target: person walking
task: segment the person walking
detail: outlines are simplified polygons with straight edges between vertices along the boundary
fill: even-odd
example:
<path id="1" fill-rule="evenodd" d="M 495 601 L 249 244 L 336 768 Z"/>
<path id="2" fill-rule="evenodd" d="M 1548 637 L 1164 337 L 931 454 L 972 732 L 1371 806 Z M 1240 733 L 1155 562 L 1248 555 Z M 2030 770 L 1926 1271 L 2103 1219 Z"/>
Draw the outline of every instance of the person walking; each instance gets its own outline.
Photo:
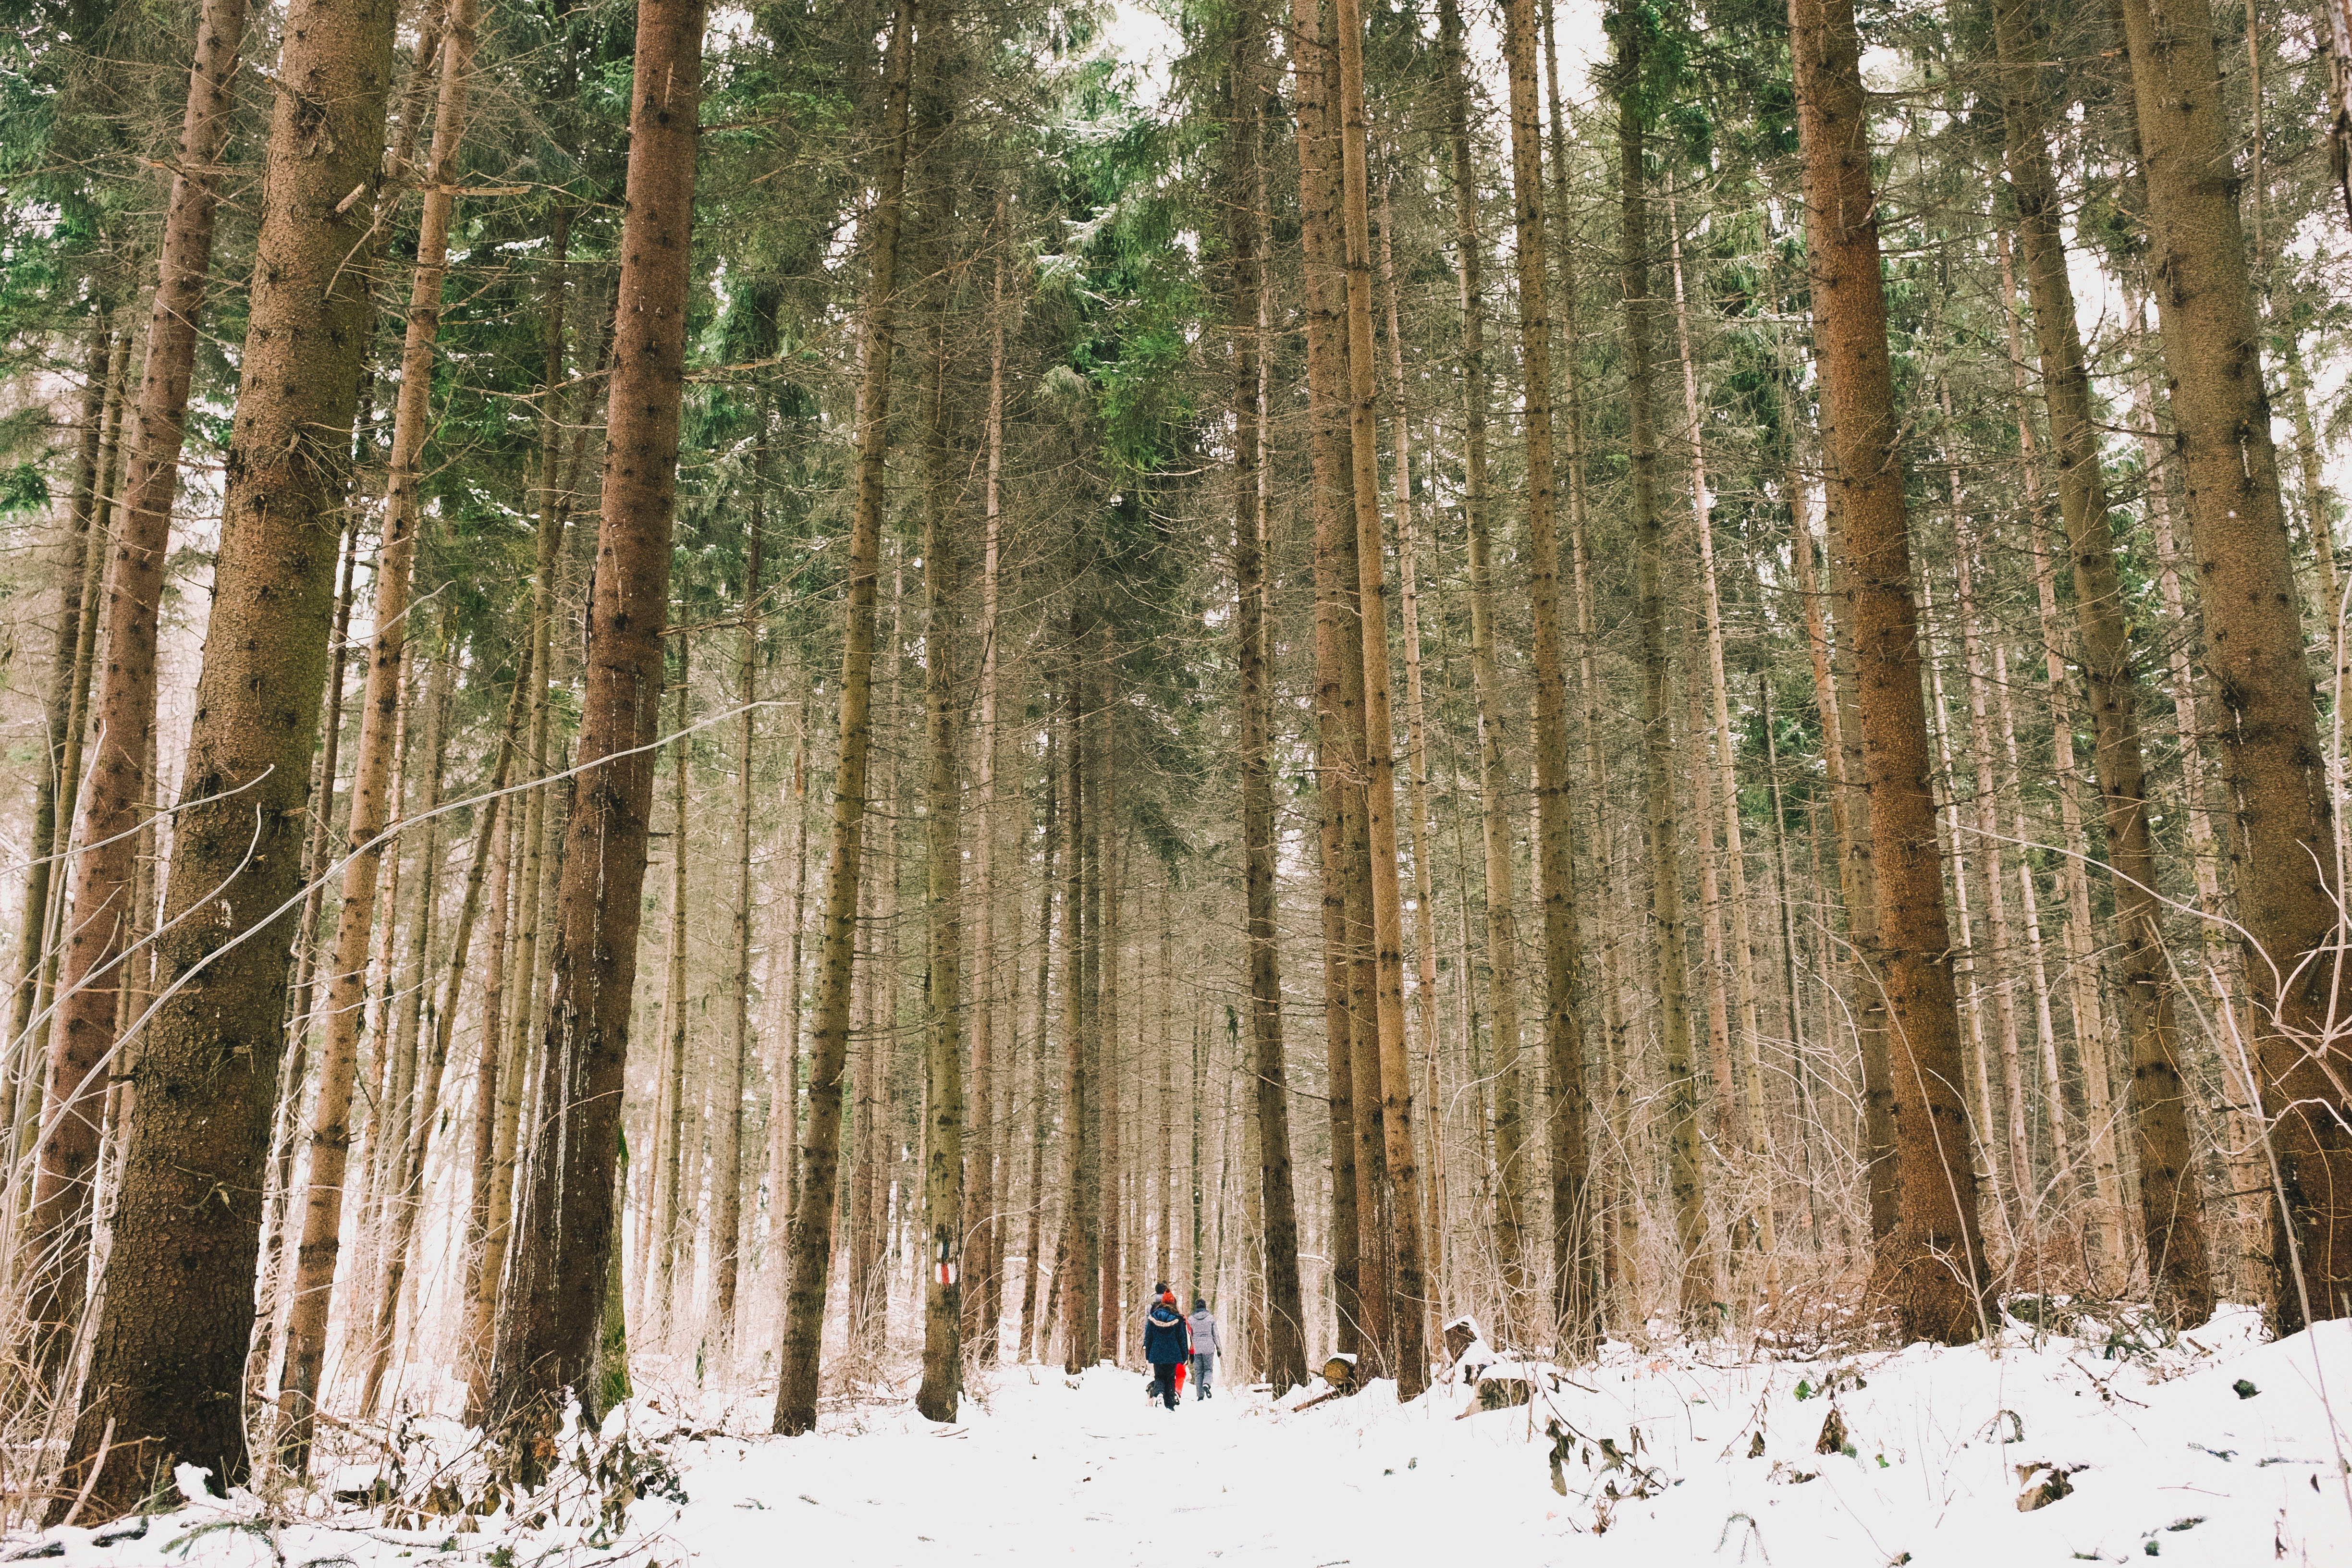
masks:
<path id="1" fill-rule="evenodd" d="M 1189 1321 L 1178 1308 L 1173 1291 L 1164 1289 L 1145 1314 L 1144 1350 L 1154 1376 L 1154 1391 L 1170 1411 L 1177 1407 L 1178 1369 L 1185 1364 L 1192 1352 Z"/>
<path id="2" fill-rule="evenodd" d="M 1212 1397 L 1212 1375 L 1215 1360 L 1221 1349 L 1217 1321 L 1202 1297 L 1196 1295 L 1188 1324 L 1192 1354 L 1191 1368 L 1196 1402 Z"/>

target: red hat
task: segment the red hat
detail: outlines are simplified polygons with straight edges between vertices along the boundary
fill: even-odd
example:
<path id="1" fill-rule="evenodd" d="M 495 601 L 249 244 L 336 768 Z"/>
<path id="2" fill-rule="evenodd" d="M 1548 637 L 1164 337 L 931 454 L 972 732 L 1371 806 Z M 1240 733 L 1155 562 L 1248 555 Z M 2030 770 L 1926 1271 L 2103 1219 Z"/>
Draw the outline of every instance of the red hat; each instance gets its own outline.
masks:
<path id="1" fill-rule="evenodd" d="M 1172 1290 L 1163 1291 L 1160 1299 L 1163 1303 L 1173 1303 L 1175 1299 Z"/>

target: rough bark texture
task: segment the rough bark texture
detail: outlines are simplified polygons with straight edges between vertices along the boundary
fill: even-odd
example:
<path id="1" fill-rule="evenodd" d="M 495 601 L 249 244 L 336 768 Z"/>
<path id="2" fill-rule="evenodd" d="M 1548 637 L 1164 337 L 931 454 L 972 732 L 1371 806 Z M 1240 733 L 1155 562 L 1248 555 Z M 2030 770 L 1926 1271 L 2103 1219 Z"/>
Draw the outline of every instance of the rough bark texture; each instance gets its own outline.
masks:
<path id="1" fill-rule="evenodd" d="M 1236 444 L 1234 469 L 1237 664 L 1240 684 L 1241 800 L 1250 1022 L 1249 1061 L 1261 1131 L 1261 1188 L 1269 1312 L 1265 1376 L 1277 1394 L 1307 1382 L 1306 1331 L 1299 1274 L 1297 1218 L 1292 1173 L 1276 923 L 1276 829 L 1270 763 L 1272 692 L 1266 649 L 1264 506 L 1259 477 L 1262 423 L 1260 320 L 1265 289 L 1265 261 L 1256 205 L 1265 34 L 1257 6 L 1246 0 L 1234 12 L 1227 94 L 1233 115 L 1226 153 L 1226 239 L 1230 277 L 1227 319 L 1232 332 Z M 1162 1223 L 1161 1254 L 1167 1258 L 1169 1224 Z M 1163 1087 L 1162 1141 L 1166 1141 L 1168 1110 Z M 1163 1086 L 1168 1060 L 1163 1041 Z"/>
<path id="2" fill-rule="evenodd" d="M 344 1184 L 351 1138 L 349 1123 L 366 986 L 366 961 L 390 807 L 388 786 L 410 592 L 421 521 L 421 458 L 429 427 L 434 350 L 442 308 L 458 151 L 467 118 L 478 9 L 471 0 L 457 0 L 450 6 L 440 61 L 440 102 L 432 152 L 432 189 L 424 200 L 402 356 L 402 380 L 395 409 L 383 542 L 379 549 L 372 620 L 374 626 L 352 790 L 343 886 L 329 980 L 326 1037 L 320 1057 L 320 1087 L 310 1132 L 310 1165 L 289 1321 L 287 1361 L 280 1398 L 284 1462 L 298 1471 L 306 1467 L 327 1343 L 329 1316 L 340 1251 Z"/>
<path id="3" fill-rule="evenodd" d="M 960 764 L 964 696 L 957 679 L 958 547 L 952 537 L 951 436 L 945 399 L 949 358 L 945 298 L 934 300 L 925 419 L 925 475 L 922 542 L 925 603 L 925 829 L 927 974 L 925 1003 L 925 1113 L 923 1212 L 928 1236 L 922 1377 L 916 1399 L 918 1412 L 934 1421 L 953 1422 L 961 1392 L 964 1228 L 964 1060 L 961 1012 L 962 897 Z M 951 205 L 943 198 L 931 221 L 942 230 L 951 217 Z"/>
<path id="4" fill-rule="evenodd" d="M 72 839 L 70 922 L 63 935 L 59 998 L 50 1027 L 46 1102 L 23 1254 L 31 1260 L 26 1306 L 41 1373 L 55 1377 L 85 1299 L 90 1204 L 104 1098 L 88 1088 L 114 1047 L 123 952 L 131 928 L 139 811 L 152 793 L 146 764 L 156 707 L 156 639 L 170 522 L 214 238 L 220 158 L 230 132 L 247 0 L 208 0 L 199 20 L 159 267 L 129 454 L 106 571 L 97 732 L 86 797 Z M 298 780 L 278 785 L 299 795 L 310 773 L 305 754 Z M 291 237 L 280 208 L 280 243 Z"/>
<path id="5" fill-rule="evenodd" d="M 2131 1110 L 2146 1256 L 2161 1307 L 2184 1329 L 2210 1317 L 2215 1300 L 2178 1048 L 2137 717 L 2139 683 L 2132 664 L 2109 516 L 2109 504 L 2061 226 L 2061 202 L 2052 167 L 2031 0 L 1997 0 L 1992 15 L 2003 84 L 2007 160 L 2059 479 L 2083 658 L 2096 739 L 2097 773 L 2120 952 L 2117 969 L 2133 1060 Z"/>
<path id="6" fill-rule="evenodd" d="M 2258 1021 L 2256 1040 L 2224 1042 L 2234 1077 L 2243 1077 L 2242 1048 L 2259 1071 L 2284 1198 L 2273 1241 L 2280 1328 L 2352 1312 L 2352 1051 L 2331 1034 L 2338 964 L 2319 951 L 2337 931 L 2336 841 L 2262 370 L 2259 328 L 2238 205 L 2232 132 L 2221 105 L 2207 0 L 2121 0 L 2148 195 L 2152 289 L 2158 305 L 2175 429 L 2208 638 L 2207 662 L 2221 704 L 2227 783 L 2237 819 L 2231 847 Z"/>
<path id="7" fill-rule="evenodd" d="M 838 1184 L 841 1100 L 845 1069 L 869 757 L 874 618 L 888 422 L 898 253 L 908 153 L 908 100 L 916 5 L 913 0 L 895 0 L 877 198 L 864 220 L 870 229 L 853 510 L 846 577 L 845 628 L 839 701 L 839 734 L 814 1012 L 807 1124 L 790 1237 L 791 1270 L 773 1430 L 788 1436 L 815 1430 L 819 1365 Z"/>
<path id="8" fill-rule="evenodd" d="M 1483 243 L 1477 226 L 1478 185 L 1470 144 L 1464 29 L 1455 0 L 1441 0 L 1441 26 L 1445 42 L 1448 136 L 1456 219 L 1457 272 L 1461 298 L 1465 466 L 1464 505 L 1467 535 L 1474 694 L 1477 711 L 1479 793 L 1485 878 L 1490 1063 L 1497 1092 L 1495 1123 L 1496 1186 L 1495 1226 L 1504 1282 L 1496 1330 L 1505 1343 L 1515 1342 L 1531 1288 L 1526 1257 L 1528 1160 L 1521 1055 L 1517 936 L 1509 826 L 1503 790 L 1508 771 L 1501 741 L 1507 721 L 1495 644 L 1492 553 L 1488 509 L 1486 415 L 1489 388 L 1484 353 Z"/>
<path id="9" fill-rule="evenodd" d="M 1961 1080 L 1960 1039 L 1929 772 L 1919 647 L 1870 159 L 1867 117 L 1852 0 L 1790 0 L 1816 342 L 1828 401 L 1846 577 L 1841 585 L 1850 611 L 1877 896 L 1877 977 L 1887 1008 L 1898 1190 L 1896 1228 L 1880 1238 L 1873 1289 L 1895 1310 L 1905 1337 L 1963 1343 L 1980 1332 L 1985 1272 Z"/>
<path id="10" fill-rule="evenodd" d="M 1678 1252 L 1677 1305 L 1686 1327 L 1707 1327 L 1716 1296 L 1714 1253 L 1707 1226 L 1693 1049 L 1680 853 L 1679 816 L 1674 782 L 1672 666 L 1664 584 L 1666 542 L 1657 490 L 1658 446 L 1652 359 L 1654 343 L 1645 148 L 1649 107 L 1643 96 L 1641 23 L 1621 16 L 1617 29 L 1622 291 L 1639 635 L 1643 673 L 1644 829 L 1650 875 L 1650 916 L 1664 1050 L 1666 1131 Z"/>
<path id="11" fill-rule="evenodd" d="M 133 1508 L 175 1461 L 209 1466 L 217 1484 L 241 1480 L 247 1464 L 241 1403 L 290 943 L 299 884 L 302 821 L 325 670 L 351 429 L 369 330 L 369 269 L 356 260 L 373 214 L 364 196 L 378 181 L 395 8 L 386 0 L 293 4 L 279 61 L 243 371 L 227 462 L 222 540 L 164 910 L 175 924 L 159 942 L 157 977 L 171 993 L 148 1026 L 133 1071 L 140 1109 L 131 1131 L 93 1356 L 65 1473 L 69 1494 L 106 1454 L 83 1519 L 95 1521 Z"/>
<path id="12" fill-rule="evenodd" d="M 606 1292 L 579 1285 L 605 1278 L 615 1242 L 621 1111 L 658 722 L 682 388 L 704 9 L 698 0 L 643 0 L 637 15 L 627 193 L 596 567 L 588 611 L 580 763 L 558 896 L 560 926 L 546 1034 L 545 1089 L 520 1220 L 533 1245 L 517 1253 L 499 1330 L 492 1380 L 494 1412 L 520 1435 L 551 1424 L 564 1389 L 598 1415 L 604 1405 L 596 1372 Z"/>
<path id="13" fill-rule="evenodd" d="M 1331 235 L 1339 195 L 1329 103 L 1330 51 L 1323 45 L 1317 0 L 1293 0 L 1294 61 L 1315 535 L 1315 659 L 1318 787 L 1327 1058 L 1333 1164 L 1333 1293 L 1341 1350 L 1362 1351 L 1367 1313 L 1362 1238 L 1375 1227 L 1362 1197 L 1366 1181 L 1359 1142 L 1357 1098 L 1375 1090 L 1359 1079 L 1354 1061 L 1360 1011 L 1355 992 L 1355 940 L 1347 891 L 1361 770 L 1351 743 L 1360 698 L 1360 640 L 1352 618 L 1353 573 L 1339 566 L 1339 546 L 1354 534 L 1343 504 L 1349 492 L 1349 446 L 1339 416 L 1344 402 L 1344 331 L 1339 323 L 1340 289 Z"/>
<path id="14" fill-rule="evenodd" d="M 1528 542 L 1528 590 L 1532 616 L 1538 889 L 1542 910 L 1546 977 L 1544 1037 L 1549 1100 L 1554 1333 L 1570 1354 L 1584 1354 L 1599 1335 L 1599 1284 L 1586 1146 L 1582 974 L 1572 836 L 1565 657 L 1561 629 L 1548 268 L 1540 114 L 1535 79 L 1538 41 L 1535 0 L 1510 0 L 1507 22 L 1507 58 L 1526 454 Z"/>
<path id="15" fill-rule="evenodd" d="M 1363 70 L 1363 24 L 1360 0 L 1335 0 L 1340 75 L 1341 153 L 1348 314 L 1349 421 L 1364 692 L 1365 812 L 1375 968 L 1381 1138 L 1386 1164 L 1386 1232 L 1393 1260 L 1391 1329 L 1395 1341 L 1393 1369 L 1402 1398 L 1418 1397 L 1430 1376 L 1425 1335 L 1429 1286 L 1423 1259 L 1420 1152 L 1413 1133 L 1413 1082 L 1409 1056 L 1403 983 L 1403 931 L 1381 512 L 1379 495 L 1368 161 Z"/>

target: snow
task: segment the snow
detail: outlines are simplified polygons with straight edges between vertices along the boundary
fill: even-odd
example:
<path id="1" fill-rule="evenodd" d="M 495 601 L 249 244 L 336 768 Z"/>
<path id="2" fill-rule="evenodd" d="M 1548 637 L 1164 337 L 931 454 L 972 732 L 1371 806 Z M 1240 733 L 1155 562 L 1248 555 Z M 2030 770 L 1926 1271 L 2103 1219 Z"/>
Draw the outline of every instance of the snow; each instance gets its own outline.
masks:
<path id="1" fill-rule="evenodd" d="M 1238 1388 L 1171 1412 L 1146 1405 L 1141 1373 L 1106 1366 L 1073 1380 L 1049 1368 L 1001 1368 L 953 1427 L 932 1426 L 900 1398 L 831 1411 L 815 1437 L 764 1437 L 764 1396 L 683 1422 L 656 1395 L 617 1412 L 606 1428 L 675 1465 L 604 1541 L 586 1482 L 538 1530 L 518 1529 L 503 1511 L 464 1532 L 444 1518 L 400 1518 L 300 1497 L 268 1510 L 247 1494 L 187 1502 L 133 1539 L 79 1528 L 8 1540 L 0 1558 L 47 1546 L 67 1564 L 173 1564 L 611 1563 L 614 1568 L 803 1562 L 854 1565 L 1024 1563 L 1332 1565 L 1735 1563 L 1998 1568 L 2090 1560 L 2203 1564 L 2352 1563 L 2352 1439 L 2326 1400 L 2352 1398 L 2352 1321 L 2268 1344 L 2242 1309 L 2153 1351 L 2087 1321 L 2063 1338 L 2013 1321 L 1991 1346 L 1766 1360 L 1719 1344 L 1653 1351 L 1612 1344 L 1598 1363 L 1561 1368 L 1525 1361 L 1539 1387 L 1533 1405 L 1462 1417 L 1472 1393 L 1451 1379 L 1402 1407 L 1389 1382 L 1299 1413 Z M 1846 1442 L 1818 1452 L 1832 1411 Z M 2024 1511 L 2020 1496 L 2063 1496 Z"/>

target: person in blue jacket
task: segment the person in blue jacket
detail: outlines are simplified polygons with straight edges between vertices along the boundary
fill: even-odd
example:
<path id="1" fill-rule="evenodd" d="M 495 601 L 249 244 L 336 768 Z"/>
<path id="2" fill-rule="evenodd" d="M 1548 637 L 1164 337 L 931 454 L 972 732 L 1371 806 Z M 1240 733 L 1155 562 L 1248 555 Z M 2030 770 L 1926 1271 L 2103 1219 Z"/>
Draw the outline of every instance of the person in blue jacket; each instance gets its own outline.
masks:
<path id="1" fill-rule="evenodd" d="M 1177 1407 L 1177 1372 L 1192 1355 L 1191 1335 L 1188 1321 L 1178 1307 L 1172 1290 L 1164 1289 L 1145 1314 L 1144 1351 L 1154 1375 L 1154 1391 L 1170 1411 Z"/>

